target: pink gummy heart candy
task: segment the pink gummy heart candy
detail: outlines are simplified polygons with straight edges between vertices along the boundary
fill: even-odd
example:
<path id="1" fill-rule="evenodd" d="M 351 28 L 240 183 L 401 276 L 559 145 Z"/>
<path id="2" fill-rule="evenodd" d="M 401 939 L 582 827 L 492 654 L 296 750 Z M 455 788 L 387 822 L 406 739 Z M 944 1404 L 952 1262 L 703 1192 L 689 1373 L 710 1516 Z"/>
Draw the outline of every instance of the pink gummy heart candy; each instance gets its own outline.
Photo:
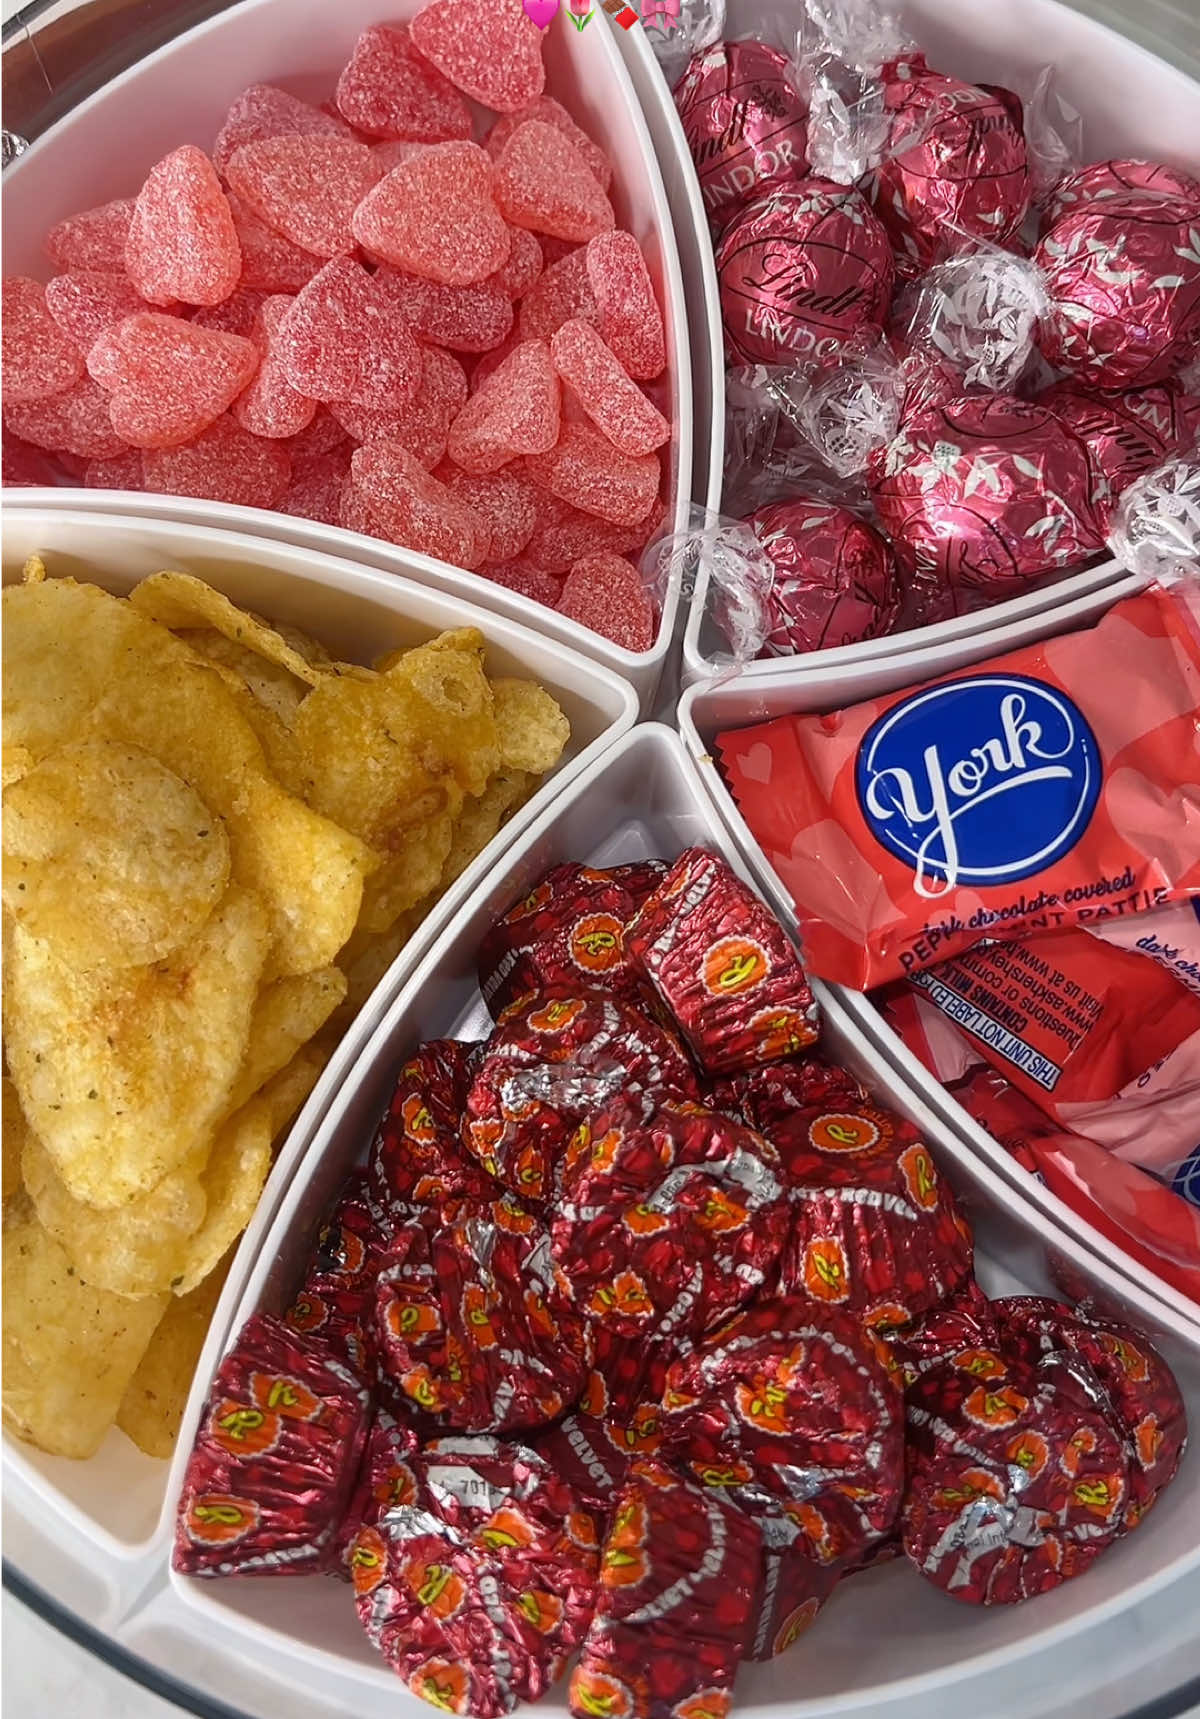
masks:
<path id="1" fill-rule="evenodd" d="M 12 404 L 34 402 L 64 392 L 79 380 L 84 370 L 84 354 L 48 311 L 43 285 L 27 277 L 13 276 L 3 280 L 0 359 L 5 403 Z"/>
<path id="2" fill-rule="evenodd" d="M 616 448 L 630 455 L 647 454 L 670 439 L 670 424 L 632 381 L 591 322 L 573 318 L 557 331 L 550 342 L 554 366 L 594 424 Z"/>
<path id="3" fill-rule="evenodd" d="M 342 495 L 349 474 L 350 458 L 348 449 L 341 452 L 320 454 L 297 460 L 293 458 L 291 482 L 279 506 L 281 512 L 338 527 L 342 521 Z"/>
<path id="4" fill-rule="evenodd" d="M 426 470 L 433 470 L 445 453 L 450 425 L 468 398 L 468 380 L 462 365 L 449 353 L 426 347 L 422 353 L 422 374 L 416 397 L 406 406 L 393 410 L 373 410 L 345 402 L 334 402 L 330 410 L 353 439 L 362 445 L 378 440 L 397 442 L 408 450 Z"/>
<path id="5" fill-rule="evenodd" d="M 560 387 L 546 342 L 532 341 L 520 343 L 508 358 L 479 386 L 451 426 L 447 450 L 452 462 L 473 475 L 493 472 L 521 453 L 546 456 L 558 440 L 560 424 Z"/>
<path id="6" fill-rule="evenodd" d="M 269 295 L 262 291 L 240 287 L 218 306 L 204 307 L 194 312 L 189 319 L 195 327 L 235 334 L 247 339 L 252 339 L 262 304 Z"/>
<path id="7" fill-rule="evenodd" d="M 624 555 L 640 549 L 650 540 L 663 517 L 662 503 L 656 503 L 644 520 L 634 525 L 617 525 L 580 510 L 543 489 L 534 530 L 525 551 L 525 558 L 561 580 L 577 561 L 602 552 Z"/>
<path id="8" fill-rule="evenodd" d="M 513 309 L 508 295 L 498 283 L 497 277 L 469 286 L 449 286 L 381 267 L 376 278 L 386 286 L 390 296 L 414 334 L 422 340 L 466 353 L 489 352 L 502 345 L 513 328 Z"/>
<path id="9" fill-rule="evenodd" d="M 487 562 L 480 570 L 481 574 L 493 582 L 521 596 L 550 608 L 557 608 L 562 588 L 560 582 L 524 560 L 518 559 L 510 562 Z"/>
<path id="10" fill-rule="evenodd" d="M 166 306 L 178 301 L 199 306 L 218 304 L 234 290 L 241 274 L 241 253 L 230 209 L 215 169 L 205 153 L 193 145 L 183 145 L 153 166 L 136 200 L 125 246 L 125 269 L 138 293 L 153 305 Z"/>
<path id="11" fill-rule="evenodd" d="M 321 258 L 297 246 L 263 222 L 244 201 L 231 192 L 227 196 L 242 255 L 241 288 L 268 293 L 294 293 L 306 284 L 322 267 Z"/>
<path id="12" fill-rule="evenodd" d="M 386 540 L 388 535 L 382 524 L 372 513 L 350 476 L 345 482 L 341 497 L 338 522 L 342 529 Z"/>
<path id="13" fill-rule="evenodd" d="M 5 433 L 0 451 L 0 485 L 6 488 L 33 487 L 57 487 L 61 485 L 62 472 L 56 464 L 44 451 L 24 442 L 14 433 Z"/>
<path id="14" fill-rule="evenodd" d="M 522 336 L 514 329 L 505 341 L 495 348 L 478 356 L 473 366 L 471 382 L 472 390 L 477 391 L 484 381 L 500 367 L 522 342 Z"/>
<path id="15" fill-rule="evenodd" d="M 119 199 L 68 217 L 51 227 L 44 242 L 45 251 L 58 270 L 64 271 L 77 268 L 116 271 L 124 271 L 125 245 L 134 208 L 134 199 Z"/>
<path id="16" fill-rule="evenodd" d="M 112 457 L 125 451 L 126 443 L 112 428 L 107 394 L 86 374 L 67 391 L 44 400 L 22 404 L 6 401 L 3 414 L 5 427 L 35 446 L 54 452 L 64 452 L 84 459 Z"/>
<path id="17" fill-rule="evenodd" d="M 527 120 L 536 119 L 555 127 L 574 144 L 603 191 L 607 193 L 612 182 L 612 167 L 605 154 L 578 125 L 566 109 L 550 95 L 542 95 L 516 112 L 504 115 L 498 119 L 483 142 L 491 158 L 496 159 L 516 129 Z"/>
<path id="18" fill-rule="evenodd" d="M 605 341 L 632 378 L 649 381 L 660 375 L 666 366 L 666 347 L 662 316 L 642 251 L 632 234 L 619 230 L 593 238 L 586 248 L 586 270 L 592 294 L 599 309 L 598 326 Z"/>
<path id="19" fill-rule="evenodd" d="M 147 452 L 142 459 L 146 490 L 242 505 L 274 509 L 285 495 L 291 477 L 291 462 L 285 450 L 276 442 L 254 437 L 228 416 L 223 416 L 187 445 Z"/>
<path id="20" fill-rule="evenodd" d="M 491 279 L 512 301 L 523 297 L 538 279 L 543 271 L 544 263 L 541 245 L 534 234 L 522 228 L 509 226 L 510 249 L 508 259 Z"/>
<path id="21" fill-rule="evenodd" d="M 638 653 L 652 649 L 655 637 L 655 610 L 640 574 L 629 562 L 614 554 L 601 553 L 579 561 L 572 569 L 563 585 L 557 611 L 631 652 Z"/>
<path id="22" fill-rule="evenodd" d="M 299 433 L 311 422 L 316 412 L 316 402 L 295 389 L 289 382 L 284 358 L 280 350 L 279 329 L 293 302 L 290 297 L 280 295 L 267 298 L 261 306 L 252 337 L 261 352 L 259 369 L 248 387 L 235 401 L 232 410 L 233 417 L 242 428 L 256 436 L 271 439 L 282 439 Z"/>
<path id="23" fill-rule="evenodd" d="M 370 27 L 358 38 L 350 59 L 337 82 L 336 99 L 338 109 L 359 132 L 386 139 L 414 140 L 427 143 L 472 137 L 472 117 L 467 104 L 451 83 L 428 61 L 413 49 L 407 28 L 384 24 Z"/>
<path id="24" fill-rule="evenodd" d="M 346 257 L 329 262 L 295 298 L 280 326 L 278 338 L 289 382 L 301 393 L 318 401 L 346 401 L 376 409 L 396 409 L 413 401 L 422 377 L 422 352 L 407 323 L 396 312 L 387 282 Z"/>
<path id="25" fill-rule="evenodd" d="M 301 248 L 325 259 L 350 254 L 354 248 L 352 221 L 356 209 L 381 176 L 382 169 L 368 145 L 349 137 L 285 135 L 242 146 L 232 157 L 225 172 L 231 189 L 269 226 Z"/>
<path id="26" fill-rule="evenodd" d="M 504 265 L 510 249 L 509 232 L 493 198 L 493 175 L 490 161 L 483 150 L 471 142 L 448 142 L 424 149 L 394 169 L 361 201 L 353 217 L 353 235 L 373 255 L 408 273 L 448 285 L 462 286 L 484 280 Z"/>
<path id="27" fill-rule="evenodd" d="M 45 305 L 55 321 L 85 356 L 101 333 L 127 316 L 151 308 L 133 287 L 125 274 L 107 271 L 77 270 L 55 276 L 45 285 Z"/>
<path id="28" fill-rule="evenodd" d="M 381 524 L 389 539 L 426 555 L 474 571 L 486 560 L 491 536 L 485 521 L 460 501 L 399 444 L 381 441 L 359 448 L 351 458 L 352 482 L 370 513 Z"/>
<path id="29" fill-rule="evenodd" d="M 657 498 L 661 473 L 657 454 L 633 456 L 622 453 L 588 423 L 566 423 L 553 450 L 527 458 L 524 467 L 537 482 L 577 508 L 619 525 L 634 525 L 645 517 Z"/>
<path id="30" fill-rule="evenodd" d="M 615 219 L 612 206 L 576 145 L 559 128 L 534 118 L 516 127 L 495 161 L 495 199 L 505 217 L 511 224 L 569 241 L 584 242 L 614 227 Z"/>
<path id="31" fill-rule="evenodd" d="M 547 266 L 522 299 L 519 314 L 519 327 L 522 338 L 549 339 L 565 321 L 575 318 L 598 321 L 599 310 L 588 276 L 586 248 L 580 247 Z"/>
<path id="32" fill-rule="evenodd" d="M 252 379 L 259 362 L 258 348 L 249 340 L 159 313 L 137 313 L 100 336 L 88 356 L 88 372 L 110 394 L 109 409 L 113 429 L 124 442 L 143 449 L 174 447 L 195 437 L 226 410 Z"/>
<path id="33" fill-rule="evenodd" d="M 84 486 L 90 488 L 138 492 L 144 489 L 142 455 L 139 450 L 130 449 L 109 459 L 94 459 L 88 461 L 84 478 Z"/>
<path id="34" fill-rule="evenodd" d="M 351 137 L 351 130 L 341 119 L 270 84 L 255 84 L 243 91 L 231 105 L 213 146 L 212 159 L 219 172 L 225 173 L 234 154 L 244 146 L 282 135 L 299 135 Z"/>
<path id="35" fill-rule="evenodd" d="M 491 529 L 490 562 L 511 562 L 521 555 L 533 533 L 537 515 L 538 489 L 528 477 L 516 471 L 503 471 L 477 476 L 466 473 L 448 461 L 437 468 L 434 475 L 462 502 L 487 521 Z"/>
<path id="36" fill-rule="evenodd" d="M 413 45 L 459 89 L 496 112 L 507 113 L 523 107 L 543 92 L 545 80 L 541 31 L 527 15 L 520 0 L 431 0 L 411 22 Z"/>
<path id="37" fill-rule="evenodd" d="M 342 449 L 349 441 L 344 429 L 326 405 L 319 405 L 311 422 L 305 429 L 287 439 L 286 447 L 294 463 L 298 460 Z"/>

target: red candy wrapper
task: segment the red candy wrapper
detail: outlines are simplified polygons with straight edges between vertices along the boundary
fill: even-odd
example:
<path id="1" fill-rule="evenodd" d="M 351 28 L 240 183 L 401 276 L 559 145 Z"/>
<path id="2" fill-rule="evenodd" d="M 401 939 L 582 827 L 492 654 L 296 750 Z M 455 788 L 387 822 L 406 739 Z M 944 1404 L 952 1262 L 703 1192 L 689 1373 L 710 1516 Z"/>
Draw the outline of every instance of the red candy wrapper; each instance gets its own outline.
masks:
<path id="1" fill-rule="evenodd" d="M 403 1463 L 408 1478 L 398 1475 L 390 1431 L 381 1419 L 368 1455 L 375 1496 L 348 1553 L 359 1619 L 372 1643 L 413 1694 L 449 1711 L 495 1719 L 525 1700 L 536 1700 L 557 1680 L 588 1627 L 595 1597 L 598 1547 L 596 1523 L 572 1491 L 534 1450 L 488 1438 L 436 1439 Z"/>
<path id="2" fill-rule="evenodd" d="M 569 1484 L 586 1507 L 599 1514 L 606 1512 L 614 1495 L 623 1483 L 631 1457 L 637 1451 L 622 1449 L 619 1430 L 587 1414 L 576 1412 L 531 1436 L 530 1443 L 558 1475 Z"/>
<path id="3" fill-rule="evenodd" d="M 818 1011 L 801 962 L 774 916 L 720 858 L 700 848 L 685 849 L 628 929 L 625 944 L 672 1015 L 704 1070 L 714 1076 L 788 1058 L 815 1041 L 819 1032 Z"/>
<path id="4" fill-rule="evenodd" d="M 1037 403 L 1050 409 L 1086 447 L 1092 464 L 1096 495 L 1109 497 L 1097 504 L 1098 515 L 1107 530 L 1115 502 L 1135 479 L 1170 457 L 1187 452 L 1200 438 L 1200 396 L 1185 392 L 1178 382 L 1171 381 L 1109 394 L 1090 392 L 1072 382 L 1057 382 L 1037 395 Z"/>
<path id="5" fill-rule="evenodd" d="M 695 55 L 675 91 L 675 102 L 700 183 L 706 208 L 713 222 L 725 221 L 736 209 L 774 187 L 800 179 L 808 171 L 805 151 L 806 113 L 804 100 L 791 81 L 786 55 L 762 41 L 718 43 Z"/>
<path id="6" fill-rule="evenodd" d="M 1200 208 L 1200 180 L 1179 168 L 1140 160 L 1111 159 L 1090 164 L 1064 177 L 1054 189 L 1042 212 L 1042 230 L 1049 228 L 1063 215 L 1083 207 L 1127 200 L 1131 196 L 1145 201 L 1179 203 Z"/>
<path id="7" fill-rule="evenodd" d="M 838 646 L 878 637 L 890 631 L 899 614 L 900 594 L 893 555 L 881 535 L 847 508 L 818 501 L 800 499 L 773 503 L 757 510 L 747 521 L 767 552 L 776 574 L 767 601 L 768 634 L 763 655 L 782 656 Z"/>
<path id="8" fill-rule="evenodd" d="M 1098 908 L 1128 914 L 1200 892 L 1200 855 L 1189 833 L 1200 817 L 1194 747 L 1196 677 L 1200 670 L 1200 608 L 1194 588 L 1185 585 L 1124 600 L 1091 627 L 1041 642 L 941 679 L 824 716 L 792 716 L 715 737 L 727 783 L 747 823 L 795 901 L 807 963 L 822 977 L 860 990 L 927 967 L 1001 931 L 1008 936 L 1074 924 Z M 1112 700 L 1116 680 L 1139 686 L 1138 700 Z"/>
<path id="9" fill-rule="evenodd" d="M 618 1334 L 608 1320 L 589 1321 L 585 1336 L 585 1351 L 590 1371 L 579 1403 L 580 1411 L 603 1421 L 607 1435 L 625 1454 L 634 1455 L 645 1449 L 644 1438 L 655 1436 L 668 1365 L 680 1347 L 671 1340 L 652 1342 L 644 1332 L 632 1337 Z"/>
<path id="10" fill-rule="evenodd" d="M 578 1310 L 621 1336 L 678 1340 L 731 1313 L 765 1280 L 778 1258 L 789 1220 L 775 1152 L 761 1136 L 728 1118 L 694 1105 L 663 1099 L 649 1122 L 636 1110 L 617 1105 L 582 1126 L 573 1138 L 564 1164 L 563 1190 L 551 1228 L 553 1256 Z"/>
<path id="11" fill-rule="evenodd" d="M 382 1372 L 410 1407 L 466 1431 L 499 1431 L 545 1424 L 560 1414 L 578 1397 L 585 1379 L 583 1331 L 558 1289 L 549 1256 L 549 1239 L 530 1214 L 508 1197 L 489 1204 L 463 1201 L 412 1213 L 408 1221 L 396 1225 L 391 1250 L 383 1259 L 376 1286 L 374 1333 Z"/>
<path id="12" fill-rule="evenodd" d="M 591 991 L 540 997 L 511 1005 L 496 1028 L 469 1091 L 462 1124 L 464 1142 L 488 1172 L 526 1199 L 538 1201 L 550 1198 L 563 1151 L 576 1124 L 617 1095 L 646 1094 L 645 1104 L 651 1108 L 661 1093 L 688 1099 L 698 1094 L 695 1072 L 676 1037 L 635 1007 Z"/>
<path id="13" fill-rule="evenodd" d="M 829 357 L 854 335 L 883 327 L 895 277 L 887 235 L 858 191 L 823 180 L 809 179 L 774 191 L 741 209 L 725 229 L 715 252 L 727 352 L 730 363 L 771 364 Z"/>
<path id="14" fill-rule="evenodd" d="M 598 1602 L 570 1685 L 569 1706 L 574 1719 L 595 1719 L 596 1714 L 620 1714 L 622 1719 L 725 1719 L 737 1667 L 753 1637 L 761 1546 L 759 1529 L 747 1516 L 655 1460 L 636 1463 L 615 1504 L 601 1554 Z"/>
<path id="15" fill-rule="evenodd" d="M 1082 1572 L 1122 1531 L 1129 1498 L 1128 1463 L 1122 1437 L 1099 1412 L 1080 1404 L 1077 1393 L 996 1349 L 971 1347 L 924 1374 L 908 1391 L 909 1483 L 903 1509 L 904 1548 L 915 1568 L 951 1596 L 972 1604 L 1014 1603 L 1041 1594 Z"/>
<path id="16" fill-rule="evenodd" d="M 1018 231 L 1030 203 L 1031 189 L 1020 103 L 1010 91 L 976 87 L 932 71 L 921 54 L 907 54 L 883 68 L 884 102 L 891 119 L 884 158 L 868 181 L 872 203 L 893 244 L 900 272 L 913 276 L 934 263 L 965 236 L 1001 244 Z"/>
<path id="17" fill-rule="evenodd" d="M 1082 565 L 1104 547 L 1103 525 L 1094 501 L 1100 497 L 1085 444 L 1047 407 L 1010 396 L 964 395 L 904 419 L 896 436 L 870 459 L 870 485 L 873 502 L 902 570 L 914 579 L 953 590 L 982 590 L 991 600 L 1012 594 L 1034 579 Z"/>
<path id="18" fill-rule="evenodd" d="M 653 890 L 666 868 L 659 861 L 647 861 L 602 871 L 570 862 L 554 868 L 487 931 L 480 945 L 478 964 L 481 994 L 496 1018 L 514 999 L 563 988 L 592 988 L 632 999 L 637 995 L 637 979 L 624 948 L 624 930 L 643 900 Z"/>
<path id="19" fill-rule="evenodd" d="M 334 1569 L 338 1559 L 338 1531 L 350 1499 L 366 1439 L 370 1401 L 368 1393 L 333 1347 L 318 1337 L 301 1336 L 267 1315 L 251 1317 L 217 1372 L 186 1471 L 178 1512 L 173 1558 L 174 1568 L 188 1575 L 307 1574 Z"/>
<path id="20" fill-rule="evenodd" d="M 1172 1372 L 1143 1335 L 1120 1325 L 1083 1318 L 1068 1308 L 1037 1297 L 1011 1297 L 992 1303 L 990 1308 L 1004 1339 L 1028 1361 L 1058 1379 L 1064 1376 L 1078 1385 L 1081 1402 L 1100 1411 L 1124 1436 L 1129 1459 L 1130 1499 L 1126 1514 L 1125 1528 L 1135 1527 L 1177 1470 L 1187 1439 L 1186 1409 Z"/>
<path id="21" fill-rule="evenodd" d="M 499 1194 L 498 1186 L 461 1147 L 460 1121 L 481 1047 L 452 1039 L 427 1042 L 401 1069 L 392 1098 L 372 1142 L 367 1161 L 365 1198 L 382 1234 L 390 1236 L 396 1222 L 407 1216 L 406 1207 L 447 1199 L 491 1200 Z"/>
<path id="22" fill-rule="evenodd" d="M 371 1328 L 374 1285 L 386 1240 L 369 1201 L 367 1179 L 362 1171 L 355 1171 L 347 1180 L 332 1213 L 319 1232 L 316 1249 L 306 1271 L 301 1291 L 283 1315 L 285 1324 L 300 1335 L 317 1334 L 344 1354 L 361 1377 L 369 1377 L 373 1369 Z"/>
<path id="23" fill-rule="evenodd" d="M 796 1111 L 826 1110 L 871 1102 L 867 1089 L 847 1071 L 831 1066 L 814 1056 L 804 1060 L 759 1066 L 734 1077 L 732 1084 L 741 1111 L 750 1125 L 771 1139 L 776 1125 L 787 1123 Z"/>

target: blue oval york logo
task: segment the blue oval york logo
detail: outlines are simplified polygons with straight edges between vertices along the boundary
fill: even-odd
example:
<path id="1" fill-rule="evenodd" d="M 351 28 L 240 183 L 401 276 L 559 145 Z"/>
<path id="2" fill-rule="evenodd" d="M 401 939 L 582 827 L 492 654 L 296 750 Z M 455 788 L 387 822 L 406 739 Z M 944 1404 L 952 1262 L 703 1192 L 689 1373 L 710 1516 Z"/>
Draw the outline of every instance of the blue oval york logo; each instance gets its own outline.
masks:
<path id="1" fill-rule="evenodd" d="M 934 900 L 961 884 L 991 886 L 1023 880 L 1051 866 L 1074 846 L 1090 822 L 1102 785 L 1102 762 L 1096 738 L 1077 707 L 1060 692 L 1032 678 L 984 674 L 937 685 L 900 702 L 876 721 L 862 738 L 856 762 L 856 788 L 862 813 L 876 841 L 914 870 L 916 894 Z"/>

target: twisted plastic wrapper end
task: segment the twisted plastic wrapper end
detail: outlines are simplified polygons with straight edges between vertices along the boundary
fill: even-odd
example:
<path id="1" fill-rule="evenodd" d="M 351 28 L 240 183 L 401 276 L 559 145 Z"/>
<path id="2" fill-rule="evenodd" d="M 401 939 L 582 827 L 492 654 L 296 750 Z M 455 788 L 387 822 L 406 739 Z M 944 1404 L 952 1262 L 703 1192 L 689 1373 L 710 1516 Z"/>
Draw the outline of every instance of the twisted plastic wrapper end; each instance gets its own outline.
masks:
<path id="1" fill-rule="evenodd" d="M 1173 459 L 1139 477 L 1124 491 L 1117 505 L 1109 544 L 1116 559 L 1142 579 L 1166 583 L 1200 573 L 1200 447 L 1187 457 Z"/>
<path id="2" fill-rule="evenodd" d="M 998 247 L 969 241 L 970 248 L 931 268 L 915 285 L 909 297 L 903 336 L 917 349 L 924 347 L 945 359 L 960 373 L 966 386 L 996 393 L 1012 393 L 1034 355 L 1037 324 L 1049 307 L 1049 298 L 1040 271 L 1030 261 Z"/>
<path id="3" fill-rule="evenodd" d="M 707 574 L 707 609 L 729 646 L 729 659 L 721 659 L 720 681 L 728 678 L 762 653 L 770 629 L 769 602 L 774 581 L 774 566 L 754 532 L 746 524 L 694 506 L 689 512 L 686 529 L 652 546 L 643 559 L 643 572 L 659 603 L 672 588 L 679 589 L 681 604 L 693 601 L 701 573 Z"/>

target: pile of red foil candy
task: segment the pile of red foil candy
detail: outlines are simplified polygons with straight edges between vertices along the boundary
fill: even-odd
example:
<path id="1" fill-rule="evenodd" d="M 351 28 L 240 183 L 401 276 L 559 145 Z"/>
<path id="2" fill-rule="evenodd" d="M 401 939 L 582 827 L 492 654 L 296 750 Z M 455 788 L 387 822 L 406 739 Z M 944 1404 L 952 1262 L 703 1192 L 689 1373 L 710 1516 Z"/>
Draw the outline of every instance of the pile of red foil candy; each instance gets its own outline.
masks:
<path id="1" fill-rule="evenodd" d="M 362 1628 L 406 1686 L 435 1705 L 489 1719 L 550 1689 L 577 1652 L 567 1700 L 577 1718 L 655 1719 L 727 1712 L 738 1665 L 791 1647 L 843 1579 L 900 1551 L 946 1594 L 973 1603 L 1017 1602 L 1073 1576 L 1139 1520 L 1174 1473 L 1185 1439 L 1184 1408 L 1168 1368 L 1140 1336 L 1036 1296 L 989 1302 L 973 1280 L 971 1234 L 916 1129 L 877 1107 L 856 1077 L 821 1060 L 817 1007 L 793 947 L 769 912 L 718 856 L 694 847 L 672 865 L 556 866 L 490 930 L 480 949 L 480 988 L 496 1019 L 488 1041 L 426 1043 L 404 1066 L 367 1154 L 322 1230 L 303 1282 L 284 1317 L 252 1316 L 218 1369 L 179 1502 L 175 1568 L 192 1576 L 327 1573 L 349 1579 Z"/>

